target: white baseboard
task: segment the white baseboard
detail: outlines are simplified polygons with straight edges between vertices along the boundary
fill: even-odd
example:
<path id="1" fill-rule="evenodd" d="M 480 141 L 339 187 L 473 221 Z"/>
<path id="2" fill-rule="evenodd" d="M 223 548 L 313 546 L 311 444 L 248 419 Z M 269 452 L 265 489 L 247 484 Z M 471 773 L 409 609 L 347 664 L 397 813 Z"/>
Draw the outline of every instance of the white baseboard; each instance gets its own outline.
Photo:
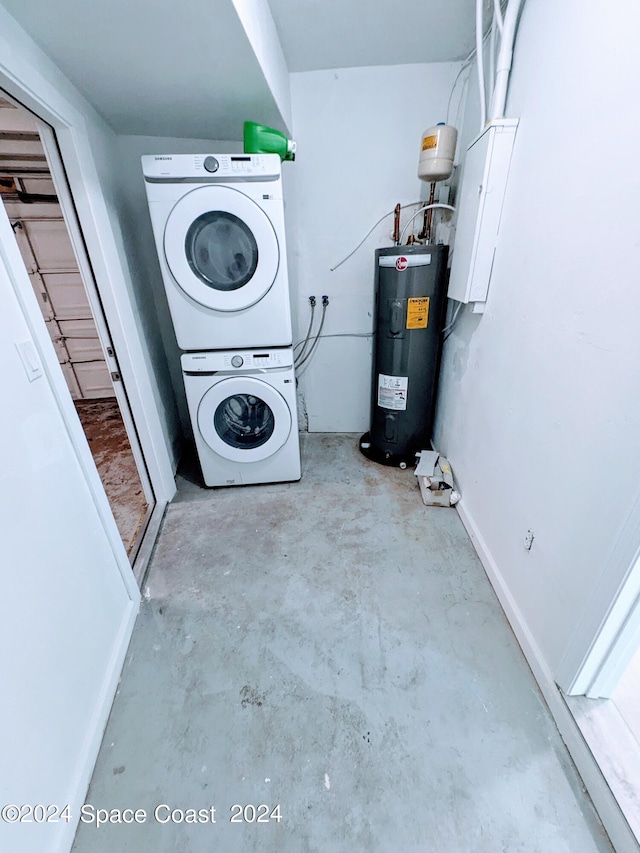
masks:
<path id="1" fill-rule="evenodd" d="M 557 726 L 562 738 L 590 796 L 605 829 L 617 853 L 639 853 L 640 847 L 564 699 L 532 634 L 497 565 L 462 499 L 456 508 L 528 663 Z"/>
<path id="2" fill-rule="evenodd" d="M 70 853 L 79 821 L 81 807 L 85 800 L 121 674 L 139 607 L 139 601 L 131 601 L 124 614 L 115 640 L 111 656 L 86 736 L 78 759 L 75 777 L 72 782 L 69 795 L 64 802 L 69 804 L 72 817 L 71 822 L 57 824 L 63 829 L 50 853 Z"/>

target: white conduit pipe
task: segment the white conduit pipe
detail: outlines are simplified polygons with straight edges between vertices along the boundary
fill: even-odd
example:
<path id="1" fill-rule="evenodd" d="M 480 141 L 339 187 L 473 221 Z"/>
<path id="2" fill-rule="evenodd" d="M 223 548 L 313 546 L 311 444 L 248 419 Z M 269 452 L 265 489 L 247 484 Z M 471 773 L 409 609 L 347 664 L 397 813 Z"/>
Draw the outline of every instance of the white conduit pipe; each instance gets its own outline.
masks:
<path id="1" fill-rule="evenodd" d="M 523 0 L 510 0 L 504 18 L 502 35 L 497 64 L 495 85 L 491 105 L 490 120 L 503 118 L 505 109 L 508 84 L 512 61 L 517 21 L 519 13 Z"/>
<path id="2" fill-rule="evenodd" d="M 496 48 L 496 40 L 497 20 L 495 12 L 494 13 L 492 24 L 490 29 L 489 52 L 489 84 L 491 88 L 494 84 L 495 78 Z"/>
<path id="3" fill-rule="evenodd" d="M 500 0 L 494 0 L 494 17 L 497 22 L 498 30 L 502 35 L 503 29 L 503 18 L 500 4 Z"/>
<path id="4" fill-rule="evenodd" d="M 476 0 L 476 59 L 480 101 L 480 133 L 484 130 L 486 119 L 486 102 L 483 47 L 483 0 Z"/>
<path id="5" fill-rule="evenodd" d="M 407 222 L 401 232 L 399 244 L 401 246 L 405 235 L 409 227 L 419 214 L 427 210 L 436 209 L 443 209 L 455 212 L 456 208 L 447 204 L 436 202 L 437 203 L 426 204 L 416 211 Z"/>

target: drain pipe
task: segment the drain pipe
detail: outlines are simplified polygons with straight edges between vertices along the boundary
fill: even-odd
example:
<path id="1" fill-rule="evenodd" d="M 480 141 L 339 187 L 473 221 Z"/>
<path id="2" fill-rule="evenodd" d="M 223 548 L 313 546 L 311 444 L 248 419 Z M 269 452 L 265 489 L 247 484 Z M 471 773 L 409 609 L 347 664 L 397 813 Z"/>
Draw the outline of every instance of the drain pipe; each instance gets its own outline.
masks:
<path id="1" fill-rule="evenodd" d="M 497 64 L 495 84 L 491 103 L 490 120 L 494 120 L 504 118 L 506 99 L 513 54 L 513 49 L 519 12 L 524 0 L 510 0 L 503 19 L 503 27 Z"/>

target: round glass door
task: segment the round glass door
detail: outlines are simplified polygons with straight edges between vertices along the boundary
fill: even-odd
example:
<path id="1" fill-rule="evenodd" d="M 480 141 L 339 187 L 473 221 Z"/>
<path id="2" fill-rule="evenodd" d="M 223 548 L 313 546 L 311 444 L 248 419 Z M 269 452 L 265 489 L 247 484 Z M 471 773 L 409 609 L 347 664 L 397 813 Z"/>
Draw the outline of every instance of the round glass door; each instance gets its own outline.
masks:
<path id="1" fill-rule="evenodd" d="M 275 427 L 275 419 L 272 411 L 266 402 L 252 394 L 241 393 L 229 396 L 217 406 L 214 416 L 214 427 L 216 432 L 225 443 L 234 448 L 251 449 L 260 447 L 267 442 L 272 435 Z"/>
<path id="2" fill-rule="evenodd" d="M 185 252 L 189 265 L 194 273 L 205 285 L 219 291 L 225 292 L 235 290 L 244 286 L 254 276 L 258 263 L 258 247 L 253 234 L 244 222 L 236 216 L 224 211 L 213 211 L 200 215 L 190 226 L 185 239 Z"/>
<path id="3" fill-rule="evenodd" d="M 190 297 L 203 306 L 221 311 L 238 311 L 249 307 L 261 299 L 273 285 L 279 268 L 279 247 L 274 229 L 266 213 L 250 198 L 238 190 L 223 186 L 207 185 L 193 190 L 181 198 L 172 209 L 165 226 L 164 247 L 167 264 L 176 283 Z"/>
<path id="4" fill-rule="evenodd" d="M 233 377 L 221 381 L 207 391 L 200 402 L 197 419 L 200 433 L 210 448 L 223 457 L 232 461 L 255 462 L 269 457 L 283 446 L 289 436 L 292 424 L 291 413 L 285 400 L 277 390 L 263 381 L 249 377 Z"/>

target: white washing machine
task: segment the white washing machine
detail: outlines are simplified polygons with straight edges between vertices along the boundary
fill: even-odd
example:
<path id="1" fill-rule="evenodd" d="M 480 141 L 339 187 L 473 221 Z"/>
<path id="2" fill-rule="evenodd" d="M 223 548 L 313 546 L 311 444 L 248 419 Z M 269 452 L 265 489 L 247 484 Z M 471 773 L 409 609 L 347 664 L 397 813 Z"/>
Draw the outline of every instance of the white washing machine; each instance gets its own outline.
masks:
<path id="1" fill-rule="evenodd" d="M 280 158 L 276 154 L 254 155 L 211 154 L 205 155 L 142 156 L 142 164 L 151 218 L 162 275 L 179 347 L 184 350 L 203 350 L 287 346 L 293 344 L 287 268 Z"/>
<path id="2" fill-rule="evenodd" d="M 296 391 L 292 349 L 253 349 L 249 350 L 234 350 L 218 352 L 195 352 L 182 354 L 182 368 L 189 410 L 204 481 L 207 486 L 226 486 L 300 480 L 300 457 L 296 402 Z"/>

